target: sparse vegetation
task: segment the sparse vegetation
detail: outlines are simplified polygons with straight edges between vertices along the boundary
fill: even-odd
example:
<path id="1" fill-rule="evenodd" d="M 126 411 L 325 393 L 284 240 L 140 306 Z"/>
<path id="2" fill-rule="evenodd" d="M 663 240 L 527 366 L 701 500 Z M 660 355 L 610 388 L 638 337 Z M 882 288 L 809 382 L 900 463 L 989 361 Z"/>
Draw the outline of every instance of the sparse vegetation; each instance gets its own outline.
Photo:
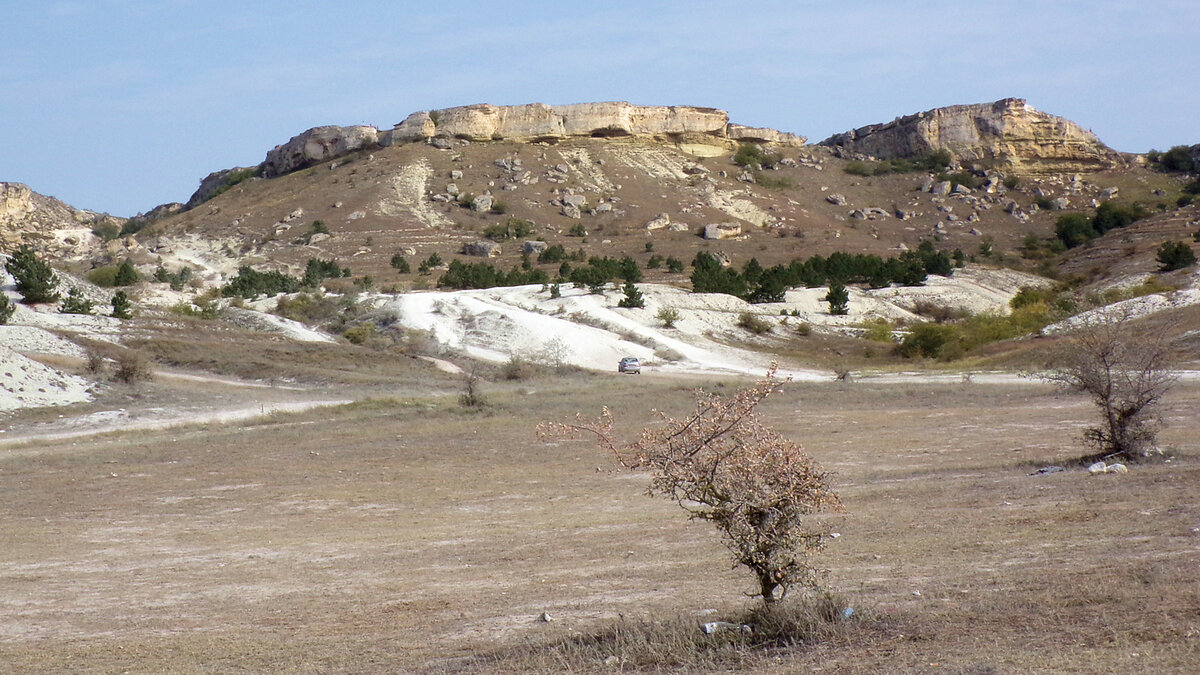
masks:
<path id="1" fill-rule="evenodd" d="M 844 315 L 848 314 L 848 310 L 849 294 L 847 289 L 843 284 L 837 283 L 830 284 L 827 294 L 822 298 L 829 304 L 829 313 L 832 315 Z"/>
<path id="2" fill-rule="evenodd" d="M 950 165 L 953 161 L 953 155 L 947 150 L 940 150 L 933 153 L 910 158 L 898 158 L 889 160 L 874 162 L 855 160 L 848 162 L 843 169 L 847 174 L 862 176 L 875 176 L 922 171 L 939 171 Z"/>
<path id="3" fill-rule="evenodd" d="M 1122 205 L 1109 201 L 1100 204 L 1091 218 L 1079 213 L 1061 215 L 1056 222 L 1055 231 L 1057 238 L 1068 248 L 1076 247 L 1113 229 L 1125 227 L 1147 215 L 1145 210 L 1140 204 Z"/>
<path id="4" fill-rule="evenodd" d="M 756 407 L 781 386 L 770 371 L 767 378 L 726 398 L 697 390 L 695 411 L 683 418 L 664 416 L 660 424 L 643 429 L 636 442 L 619 447 L 613 433 L 614 419 L 606 407 L 596 423 L 539 425 L 540 435 L 592 433 L 602 448 L 612 453 L 623 467 L 648 469 L 652 472 L 651 493 L 668 497 L 695 518 L 712 522 L 736 563 L 749 569 L 757 580 L 757 595 L 768 605 L 782 599 L 793 586 L 816 586 L 821 575 L 810 558 L 823 547 L 830 534 L 827 528 L 811 520 L 812 515 L 840 508 L 840 503 L 825 475 L 799 446 L 766 427 L 755 413 Z"/>
<path id="5" fill-rule="evenodd" d="M 618 301 L 618 306 L 624 308 L 644 308 L 644 300 L 642 294 L 637 288 L 635 284 L 631 281 L 627 281 L 623 288 L 623 292 L 624 296 Z"/>
<path id="6" fill-rule="evenodd" d="M 665 328 L 674 328 L 677 321 L 679 321 L 681 317 L 678 310 L 672 307 L 661 307 L 656 314 L 656 319 L 660 321 Z"/>
<path id="7" fill-rule="evenodd" d="M 484 237 L 496 241 L 504 241 L 510 239 L 518 239 L 527 237 L 531 235 L 533 230 L 533 223 L 527 220 L 516 218 L 509 218 L 504 223 L 500 224 L 491 225 L 485 228 L 483 233 Z"/>
<path id="8" fill-rule="evenodd" d="M 406 274 L 411 272 L 411 267 L 408 261 L 402 253 L 395 253 L 390 260 L 390 266 L 399 273 Z"/>

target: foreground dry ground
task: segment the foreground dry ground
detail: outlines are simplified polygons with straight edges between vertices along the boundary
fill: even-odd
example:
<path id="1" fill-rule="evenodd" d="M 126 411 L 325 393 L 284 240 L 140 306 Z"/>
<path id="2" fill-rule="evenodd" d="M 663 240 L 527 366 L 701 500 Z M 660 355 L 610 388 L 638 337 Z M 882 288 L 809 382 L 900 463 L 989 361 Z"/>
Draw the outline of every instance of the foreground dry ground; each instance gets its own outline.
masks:
<path id="1" fill-rule="evenodd" d="M 535 423 L 609 405 L 629 429 L 649 421 L 652 406 L 681 412 L 689 406 L 688 384 L 644 378 L 573 376 L 494 389 L 487 412 L 465 412 L 447 398 L 376 401 L 248 422 L 0 447 L 0 660 L 7 672 L 436 672 L 500 667 L 475 658 L 566 632 L 586 631 L 615 616 L 677 615 L 745 606 L 750 577 L 730 568 L 714 534 L 667 502 L 643 497 L 644 476 L 614 473 L 605 457 L 583 442 L 541 443 L 532 435 Z M 1200 386 L 1181 386 L 1170 396 L 1163 445 L 1178 453 L 1171 463 L 1135 467 L 1129 474 L 1092 477 L 1079 469 L 1043 476 L 1028 475 L 1038 466 L 1063 462 L 1080 453 L 1076 440 L 1091 412 L 1086 401 L 1035 385 L 867 385 L 795 384 L 765 407 L 766 417 L 835 473 L 847 512 L 832 519 L 839 536 L 824 558 L 832 585 L 863 618 L 832 642 L 759 662 L 753 672 L 1195 672 L 1200 659 L 1200 515 Z"/>

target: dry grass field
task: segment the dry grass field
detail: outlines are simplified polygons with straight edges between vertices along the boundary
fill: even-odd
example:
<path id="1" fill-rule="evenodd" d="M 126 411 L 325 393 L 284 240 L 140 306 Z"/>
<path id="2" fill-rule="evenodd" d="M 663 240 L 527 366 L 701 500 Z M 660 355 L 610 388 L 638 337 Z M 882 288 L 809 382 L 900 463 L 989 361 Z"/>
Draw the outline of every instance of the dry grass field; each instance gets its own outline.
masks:
<path id="1" fill-rule="evenodd" d="M 629 434 L 652 420 L 650 409 L 687 410 L 694 381 L 575 374 L 490 386 L 486 410 L 466 411 L 452 397 L 382 399 L 254 421 L 0 446 L 0 662 L 5 672 L 523 672 L 531 669 L 630 672 L 637 664 L 550 664 L 536 655 L 546 641 L 599 631 L 618 618 L 722 618 L 750 606 L 751 577 L 731 568 L 714 532 L 668 502 L 644 497 L 645 475 L 618 473 L 604 455 L 584 442 L 543 443 L 534 437 L 533 425 L 609 406 Z M 680 668 L 688 672 L 974 673 L 1072 672 L 1195 673 L 1200 659 L 1200 422 L 1200 386 L 1180 385 L 1168 398 L 1162 445 L 1176 455 L 1171 462 L 1135 466 L 1128 474 L 1091 476 L 1079 467 L 1040 477 L 1030 472 L 1082 454 L 1078 433 L 1093 413 L 1085 400 L 1038 385 L 854 384 L 794 384 L 765 404 L 764 417 L 834 473 L 846 512 L 829 517 L 840 536 L 822 557 L 830 586 L 856 613 L 820 644 L 746 655 L 729 662 Z M 704 383 L 718 392 L 738 385 L 730 381 Z"/>

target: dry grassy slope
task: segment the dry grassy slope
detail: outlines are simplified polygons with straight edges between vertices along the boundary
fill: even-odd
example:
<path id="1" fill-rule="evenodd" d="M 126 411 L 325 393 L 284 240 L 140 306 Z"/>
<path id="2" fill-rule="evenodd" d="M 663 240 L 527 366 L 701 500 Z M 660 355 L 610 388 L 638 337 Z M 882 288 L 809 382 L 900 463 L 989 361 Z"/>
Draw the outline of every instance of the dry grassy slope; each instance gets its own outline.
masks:
<path id="1" fill-rule="evenodd" d="M 535 223 L 534 237 L 594 255 L 632 255 L 644 264 L 652 253 L 675 256 L 687 263 L 700 250 L 724 251 L 739 265 L 754 256 L 766 265 L 839 250 L 895 254 L 900 244 L 912 247 L 925 238 L 937 237 L 941 246 L 974 254 L 986 238 L 1000 251 L 1014 250 L 1027 233 L 1050 236 L 1057 213 L 1042 211 L 1022 223 L 1002 209 L 1011 198 L 1028 211 L 1038 187 L 1049 196 L 1062 196 L 1071 177 L 1026 178 L 1018 190 L 996 195 L 976 194 L 978 209 L 958 195 L 943 200 L 960 220 L 951 223 L 933 196 L 916 190 L 923 173 L 863 178 L 843 172 L 846 162 L 815 146 L 784 151 L 784 157 L 801 160 L 800 165 L 762 173 L 777 188 L 741 182 L 730 154 L 706 158 L 689 155 L 668 142 L 627 138 L 619 139 L 575 139 L 552 145 L 500 141 L 458 145 L 447 151 L 418 143 L 361 152 L 275 179 L 247 181 L 193 210 L 158 221 L 139 238 L 169 251 L 171 236 L 189 232 L 229 241 L 237 256 L 247 261 L 301 265 L 310 257 L 334 257 L 357 274 L 370 274 L 383 286 L 411 287 L 429 283 L 415 275 L 399 275 L 388 266 L 391 255 L 410 247 L 412 265 L 435 251 L 450 260 L 464 242 L 477 239 L 484 228 L 515 216 Z M 1083 176 L 1083 194 L 1070 197 L 1073 207 L 1088 209 L 1100 188 L 1120 186 L 1122 199 L 1153 204 L 1175 197 L 1179 187 L 1170 178 L 1137 167 Z M 505 214 L 481 213 L 429 199 L 453 182 L 462 191 L 478 195 L 489 191 L 506 206 Z M 567 219 L 551 201 L 566 187 L 585 195 L 588 201 L 582 220 Z M 745 234 L 737 240 L 706 241 L 697 235 L 705 224 L 740 221 Z M 853 220 L 851 210 L 872 207 L 915 212 L 913 219 Z M 646 231 L 645 224 L 663 212 L 675 223 L 687 223 L 688 232 Z M 513 181 L 514 174 L 494 162 L 513 157 L 539 182 L 529 185 Z M 298 241 L 317 219 L 324 222 L 332 236 L 305 246 Z M 506 242 L 497 264 L 506 267 L 520 263 L 519 242 Z M 734 216 L 757 212 L 769 216 L 776 224 L 760 228 Z M 548 182 L 549 172 L 558 164 L 568 167 L 565 183 Z M 611 201 L 613 211 L 590 216 L 586 208 Z M 682 170 L 692 163 L 709 169 L 705 176 L 687 175 Z M 567 234 L 579 222 L 590 232 L 586 240 Z M 835 206 L 824 199 L 833 193 L 846 196 L 847 206 Z M 279 224 L 299 207 L 304 215 L 284 225 Z M 671 279 L 661 272 L 648 275 L 649 280 Z M 451 180 L 451 171 L 462 171 L 462 179 Z M 979 222 L 966 222 L 973 210 Z"/>

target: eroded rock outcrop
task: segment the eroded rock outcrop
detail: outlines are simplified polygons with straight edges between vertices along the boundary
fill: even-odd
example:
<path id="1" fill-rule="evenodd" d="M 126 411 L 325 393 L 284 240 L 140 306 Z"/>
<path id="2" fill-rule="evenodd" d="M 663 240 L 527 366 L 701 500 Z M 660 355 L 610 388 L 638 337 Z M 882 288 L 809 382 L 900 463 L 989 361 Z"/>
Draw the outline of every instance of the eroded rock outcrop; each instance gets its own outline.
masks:
<path id="1" fill-rule="evenodd" d="M 106 229 L 115 236 L 126 220 L 106 214 L 77 209 L 55 198 L 42 195 L 19 183 L 0 182 L 0 250 L 10 251 L 23 243 L 33 244 L 39 251 L 61 257 L 76 257 L 86 255 L 101 241 L 92 231 Z"/>
<path id="2" fill-rule="evenodd" d="M 669 136 L 698 135 L 722 139 L 777 143 L 792 146 L 804 145 L 806 138 L 789 133 L 730 124 L 727 112 L 712 108 L 689 106 L 639 106 L 624 102 L 601 102 L 553 106 L 539 103 L 511 106 L 481 104 L 414 113 L 382 136 L 384 144 L 448 137 L 480 141 L 499 139 L 524 141 L 553 140 L 571 137 Z"/>
<path id="3" fill-rule="evenodd" d="M 378 142 L 378 131 L 374 126 L 323 126 L 310 129 L 294 137 L 284 144 L 276 147 L 268 152 L 261 168 L 263 177 L 274 177 L 345 155 L 358 150 L 375 146 Z"/>
<path id="4" fill-rule="evenodd" d="M 987 161 L 999 168 L 1034 173 L 1060 173 L 1097 170 L 1114 167 L 1122 162 L 1121 155 L 1105 145 L 1091 132 L 1066 119 L 1038 111 L 1021 99 L 1010 98 L 987 104 L 960 105 L 940 108 L 898 118 L 888 123 L 871 125 L 830 137 L 820 144 L 883 159 L 918 156 L 939 150 L 948 150 L 964 162 Z"/>

